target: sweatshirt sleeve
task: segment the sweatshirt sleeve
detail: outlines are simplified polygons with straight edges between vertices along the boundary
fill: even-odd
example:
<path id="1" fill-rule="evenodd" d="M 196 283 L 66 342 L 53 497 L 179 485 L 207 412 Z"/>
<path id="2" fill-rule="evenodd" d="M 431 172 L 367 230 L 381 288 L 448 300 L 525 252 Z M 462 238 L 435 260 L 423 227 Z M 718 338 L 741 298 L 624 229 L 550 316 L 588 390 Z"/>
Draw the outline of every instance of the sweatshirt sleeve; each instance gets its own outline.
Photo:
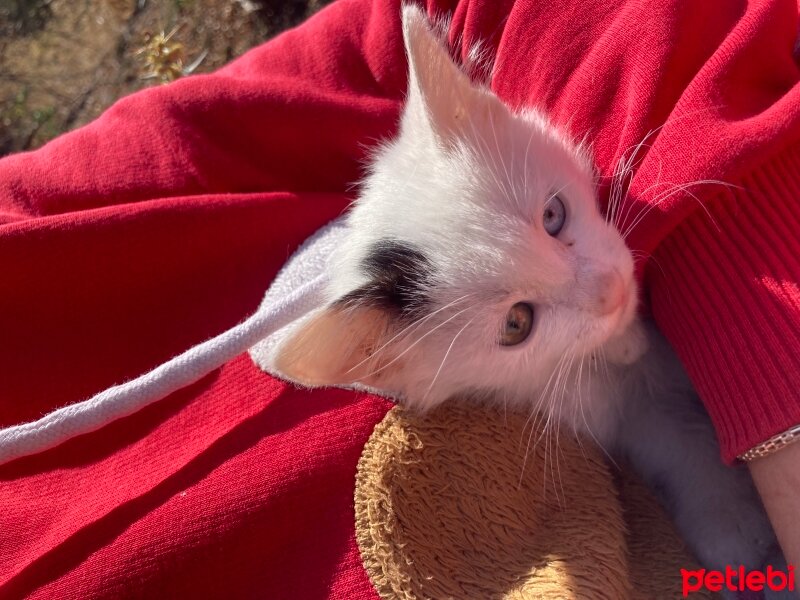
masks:
<path id="1" fill-rule="evenodd" d="M 730 461 L 770 437 L 800 423 L 800 97 L 798 67 L 793 51 L 796 43 L 798 18 L 796 2 L 753 2 L 731 20 L 716 45 L 682 93 L 677 104 L 685 103 L 671 128 L 668 124 L 653 149 L 669 159 L 653 160 L 642 171 L 657 189 L 658 176 L 649 175 L 657 163 L 669 162 L 667 181 L 686 183 L 686 196 L 670 205 L 669 193 L 653 197 L 642 193 L 644 182 L 632 188 L 656 206 L 632 238 L 647 249 L 646 235 L 657 241 L 646 281 L 654 317 L 682 359 L 715 424 L 724 460 Z"/>
<path id="2" fill-rule="evenodd" d="M 743 176 L 738 187 L 724 194 L 727 198 L 708 201 L 708 211 L 695 211 L 666 238 L 655 253 L 650 290 L 654 316 L 684 362 L 714 422 L 726 461 L 731 461 L 754 446 L 800 422 L 800 186 L 800 147 L 794 146 Z"/>
<path id="3" fill-rule="evenodd" d="M 619 214 L 628 245 L 640 256 L 651 256 L 642 270 L 643 300 L 682 360 L 717 429 L 724 460 L 731 461 L 751 447 L 800 422 L 800 147 L 800 76 L 794 51 L 798 32 L 798 7 L 794 0 L 713 3 L 672 1 L 655 3 L 515 3 L 498 49 L 492 86 L 510 105 L 540 105 L 574 136 L 589 138 L 597 166 L 601 201 L 607 202 L 611 188 L 625 191 Z"/>

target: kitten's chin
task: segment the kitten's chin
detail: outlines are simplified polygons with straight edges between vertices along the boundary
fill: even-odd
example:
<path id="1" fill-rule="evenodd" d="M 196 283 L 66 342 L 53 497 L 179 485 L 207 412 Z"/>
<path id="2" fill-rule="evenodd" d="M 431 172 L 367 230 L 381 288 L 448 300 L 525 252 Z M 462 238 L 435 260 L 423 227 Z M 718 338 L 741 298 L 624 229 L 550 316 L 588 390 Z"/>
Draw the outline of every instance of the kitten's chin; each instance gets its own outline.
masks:
<path id="1" fill-rule="evenodd" d="M 644 355 L 648 348 L 647 336 L 640 320 L 632 318 L 624 329 L 618 334 L 613 336 L 603 345 L 603 349 L 608 362 L 615 364 L 628 365 L 635 362 Z"/>
<path id="2" fill-rule="evenodd" d="M 609 335 L 605 342 L 601 344 L 603 351 L 610 362 L 618 364 L 631 364 L 640 358 L 647 348 L 646 337 L 636 313 L 637 305 L 637 296 L 635 286 L 631 285 L 626 291 L 625 300 L 614 313 L 607 317 Z"/>

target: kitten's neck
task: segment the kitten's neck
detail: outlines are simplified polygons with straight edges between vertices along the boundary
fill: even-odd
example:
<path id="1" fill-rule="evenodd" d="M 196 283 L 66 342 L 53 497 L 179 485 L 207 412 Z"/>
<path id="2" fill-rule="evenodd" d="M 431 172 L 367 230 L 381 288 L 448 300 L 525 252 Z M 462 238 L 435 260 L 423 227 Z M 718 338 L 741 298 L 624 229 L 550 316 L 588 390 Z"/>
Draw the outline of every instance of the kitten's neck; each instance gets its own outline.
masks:
<path id="1" fill-rule="evenodd" d="M 603 345 L 602 349 L 608 362 L 612 364 L 625 366 L 630 365 L 642 358 L 647 351 L 649 346 L 647 334 L 644 325 L 641 320 L 637 318 L 631 323 L 629 327 L 620 334 L 610 339 Z"/>
<path id="2" fill-rule="evenodd" d="M 650 363 L 654 360 L 648 357 L 652 354 L 650 330 L 638 317 L 620 334 L 609 340 L 597 351 L 593 352 L 586 373 L 582 364 L 572 368 L 566 377 L 561 393 L 564 397 L 559 397 L 556 403 L 559 418 L 569 421 L 576 432 L 588 434 L 606 448 L 613 446 L 623 406 L 631 397 L 649 393 Z"/>

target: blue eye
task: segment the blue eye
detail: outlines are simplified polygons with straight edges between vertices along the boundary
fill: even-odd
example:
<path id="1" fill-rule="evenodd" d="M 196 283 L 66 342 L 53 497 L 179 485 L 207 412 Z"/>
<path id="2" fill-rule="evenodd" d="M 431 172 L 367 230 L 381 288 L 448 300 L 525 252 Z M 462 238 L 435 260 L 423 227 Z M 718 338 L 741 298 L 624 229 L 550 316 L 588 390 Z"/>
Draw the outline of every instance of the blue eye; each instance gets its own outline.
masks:
<path id="1" fill-rule="evenodd" d="M 566 209 L 561 199 L 557 196 L 552 196 L 546 203 L 543 213 L 543 225 L 546 232 L 553 237 L 557 236 L 564 226 L 566 219 Z"/>

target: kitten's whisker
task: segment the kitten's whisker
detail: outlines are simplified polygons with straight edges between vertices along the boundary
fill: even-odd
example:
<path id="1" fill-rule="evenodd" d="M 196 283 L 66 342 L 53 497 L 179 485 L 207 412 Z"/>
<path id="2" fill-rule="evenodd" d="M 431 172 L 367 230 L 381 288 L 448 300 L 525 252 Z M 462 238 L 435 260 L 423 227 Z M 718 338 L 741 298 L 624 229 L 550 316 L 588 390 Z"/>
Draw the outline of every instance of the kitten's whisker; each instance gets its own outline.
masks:
<path id="1" fill-rule="evenodd" d="M 560 370 L 561 364 L 566 360 L 566 354 L 563 354 L 558 360 L 553 371 L 545 384 L 535 405 L 533 410 L 523 426 L 522 433 L 523 437 L 526 429 L 530 423 L 531 418 L 536 418 L 528 436 L 521 469 L 520 482 L 524 472 L 531 447 L 531 441 L 536 430 L 534 425 L 538 425 L 540 418 L 545 421 L 542 429 L 538 437 L 533 443 L 534 449 L 546 432 L 550 416 L 550 411 L 541 411 L 545 400 L 545 396 L 550 385 L 556 375 Z"/>
<path id="2" fill-rule="evenodd" d="M 544 458 L 542 482 L 543 498 L 544 496 L 546 499 L 547 483 L 548 451 L 549 451 L 551 442 L 550 427 L 550 413 L 548 413 L 548 417 L 545 423 L 543 431 L 545 435 L 544 450 Z M 551 467 L 551 474 L 552 472 L 552 465 Z M 554 482 L 554 475 L 553 480 Z"/>
<path id="3" fill-rule="evenodd" d="M 632 156 L 636 156 L 641 148 L 646 146 L 652 148 L 653 144 L 646 144 L 647 140 L 667 127 L 678 123 L 682 120 L 704 112 L 709 112 L 714 109 L 722 108 L 725 104 L 719 103 L 717 104 L 701 108 L 673 117 L 668 117 L 661 125 L 649 130 L 638 144 L 633 144 L 624 150 L 621 156 L 624 156 L 629 150 L 634 149 Z M 643 156 L 641 160 L 645 160 Z"/>
<path id="4" fill-rule="evenodd" d="M 573 401 L 572 405 L 573 405 L 572 417 L 571 422 L 573 430 L 577 431 L 576 422 L 577 424 L 578 408 L 582 401 L 583 389 L 582 390 L 583 371 L 586 360 L 586 355 L 581 355 L 577 369 L 576 388 L 577 402 Z"/>
<path id="5" fill-rule="evenodd" d="M 444 366 L 446 361 L 458 338 L 464 331 L 481 313 L 473 317 L 456 333 L 446 351 L 438 369 L 437 370 L 435 375 L 425 393 L 422 400 L 423 405 L 431 390 L 434 386 Z"/>
<path id="6" fill-rule="evenodd" d="M 553 386 L 553 390 L 550 394 L 549 403 L 549 409 L 545 411 L 546 417 L 543 429 L 533 444 L 535 448 L 544 435 L 548 441 L 550 438 L 555 407 L 555 394 L 561 379 L 565 371 L 566 364 L 571 348 L 563 353 L 540 396 L 539 402 L 537 402 L 537 410 L 542 403 L 549 387 L 550 383 L 555 375 L 555 382 Z M 527 457 L 530 449 L 530 444 L 534 430 L 531 429 L 525 454 L 525 461 L 527 461 Z M 546 441 L 545 450 L 545 469 L 546 471 L 547 455 L 548 446 Z M 523 463 L 523 470 L 526 463 Z"/>
<path id="7" fill-rule="evenodd" d="M 623 200 L 626 196 L 626 190 L 632 181 L 635 171 L 644 159 L 644 155 L 637 163 L 637 158 L 640 150 L 647 145 L 645 143 L 654 132 L 652 129 L 638 144 L 630 146 L 623 152 L 619 161 L 618 161 L 613 174 L 609 202 L 612 215 L 611 223 L 616 227 L 618 226 L 619 211 Z M 633 150 L 630 155 L 626 156 L 629 150 Z M 630 177 L 626 184 L 626 178 Z"/>
<path id="8" fill-rule="evenodd" d="M 641 164 L 645 160 L 645 155 L 637 158 L 639 151 L 645 147 L 652 150 L 652 147 L 648 144 L 641 143 L 635 147 L 634 153 L 630 156 L 626 165 L 624 171 L 618 190 L 618 195 L 617 208 L 615 212 L 614 226 L 618 229 L 627 217 L 631 207 L 630 203 L 625 201 L 629 198 L 629 191 L 635 177 Z M 659 160 L 659 171 L 656 180 L 660 179 L 661 170 L 663 166 L 663 162 Z"/>
<path id="9" fill-rule="evenodd" d="M 478 307 L 472 306 L 458 311 L 441 323 L 432 328 L 420 337 L 395 357 L 387 363 L 367 374 L 363 377 L 370 377 L 382 371 L 392 365 L 426 338 L 433 333 L 453 320 L 466 311 L 477 308 Z"/>
<path id="10" fill-rule="evenodd" d="M 417 328 L 424 322 L 446 309 L 475 295 L 474 293 L 467 293 L 432 312 L 426 314 L 409 324 L 375 350 L 367 357 L 349 369 L 346 373 L 350 373 L 371 360 L 380 352 L 387 348 L 390 344 L 401 336 L 407 333 L 412 327 Z"/>
<path id="11" fill-rule="evenodd" d="M 589 424 L 584 411 L 584 407 L 582 402 L 580 402 L 580 407 L 581 413 L 586 430 L 589 434 L 595 443 L 605 455 L 608 459 L 615 467 L 619 468 L 619 466 L 611 455 L 600 441 L 592 430 Z"/>
<path id="12" fill-rule="evenodd" d="M 626 225 L 624 229 L 620 231 L 621 238 L 625 239 L 646 216 L 663 202 L 669 199 L 672 195 L 688 189 L 694 183 L 678 184 L 674 184 L 670 182 L 662 182 L 650 186 L 648 190 L 653 189 L 659 186 L 670 186 L 665 192 L 661 192 L 649 201 L 641 201 L 644 205 L 631 222 Z"/>
<path id="13" fill-rule="evenodd" d="M 526 147 L 523 160 L 523 174 L 524 172 L 523 190 L 524 194 L 528 197 L 530 196 L 530 192 L 528 180 L 528 159 L 530 147 L 534 136 L 533 132 L 531 132 Z"/>
<path id="14" fill-rule="evenodd" d="M 581 416 L 586 430 L 596 444 L 614 466 L 619 467 L 611 455 L 599 440 L 591 428 L 585 414 L 582 394 L 579 390 L 578 397 L 578 403 L 577 405 L 580 409 Z M 587 358 L 584 356 L 581 360 L 581 365 L 578 377 L 578 387 L 580 391 L 582 379 L 584 360 Z M 593 356 L 600 354 L 605 358 L 604 349 L 600 347 L 594 351 Z M 589 379 L 589 389 L 591 392 L 591 376 L 592 368 L 590 360 L 590 365 L 587 371 Z M 610 374 L 606 361 L 606 378 L 610 381 Z M 576 436 L 582 449 L 584 448 L 576 431 Z"/>
<path id="15" fill-rule="evenodd" d="M 503 168 L 504 173 L 515 203 L 520 207 L 519 199 L 516 193 L 516 190 L 508 170 L 505 164 L 502 160 L 503 153 L 501 151 L 494 121 L 493 112 L 489 112 L 489 121 L 497 152 L 498 157 L 500 157 L 500 163 Z M 513 144 L 512 146 L 512 152 L 513 150 Z M 513 160 L 513 154 L 512 156 L 512 162 Z"/>
<path id="16" fill-rule="evenodd" d="M 573 346 L 570 355 L 569 364 L 566 369 L 566 375 L 562 387 L 559 401 L 558 416 L 556 423 L 556 434 L 555 438 L 556 448 L 556 461 L 559 457 L 564 455 L 560 444 L 560 430 L 563 423 L 563 410 L 564 402 L 567 392 L 567 386 L 570 381 L 569 376 L 573 371 L 574 361 L 576 357 L 575 346 Z M 563 479 L 561 475 L 560 462 L 556 465 L 559 477 L 559 484 L 561 488 L 563 498 L 566 506 L 566 497 L 563 486 Z"/>
<path id="17" fill-rule="evenodd" d="M 583 369 L 587 359 L 585 354 L 581 359 L 578 380 L 578 402 L 573 404 L 575 407 L 573 419 L 573 423 L 577 424 L 578 411 L 580 411 L 586 430 L 590 429 L 583 410 L 582 380 L 583 378 Z M 582 437 L 578 432 L 575 426 L 575 437 L 584 460 L 588 463 L 588 459 Z M 589 365 L 587 369 L 588 388 L 591 392 L 591 373 L 592 369 L 591 358 L 590 356 Z"/>
<path id="18" fill-rule="evenodd" d="M 621 158 L 617 163 L 612 174 L 609 195 L 609 205 L 607 209 L 607 213 L 610 217 L 610 222 L 616 226 L 617 214 L 624 196 L 624 191 L 626 187 L 625 179 L 632 173 L 632 167 L 631 163 L 633 156 L 626 157 L 624 152 Z"/>
<path id="19" fill-rule="evenodd" d="M 660 187 L 669 186 L 667 191 L 671 191 L 674 186 L 682 185 L 686 184 L 676 184 L 675 182 L 667 181 L 661 181 L 659 177 L 654 182 L 644 189 L 637 192 L 638 196 L 643 198 L 650 192 L 655 189 Z M 659 192 L 659 195 L 663 193 L 664 192 Z M 654 197 L 657 198 L 658 194 Z"/>
<path id="20" fill-rule="evenodd" d="M 546 200 L 546 202 L 548 202 L 557 196 L 568 187 L 569 183 L 567 183 L 562 186 L 556 191 L 551 194 Z"/>
<path id="21" fill-rule="evenodd" d="M 631 175 L 627 188 L 632 184 L 639 171 L 639 167 L 649 153 L 645 153 L 637 161 L 637 157 L 643 148 L 648 148 L 652 151 L 658 151 L 654 140 L 648 144 L 648 140 L 663 129 L 695 115 L 721 108 L 725 105 L 720 103 L 687 112 L 677 116 L 670 116 L 659 126 L 649 130 L 637 144 L 633 144 L 624 150 L 614 168 L 611 178 L 607 215 L 611 215 L 611 222 L 619 229 L 618 225 L 624 221 L 623 215 L 619 212 L 620 206 L 627 194 L 619 193 L 625 188 L 624 179 L 627 175 Z M 656 179 L 660 180 L 663 164 L 659 157 L 659 171 Z M 630 209 L 632 205 L 629 205 L 626 214 Z M 618 223 L 615 217 L 619 217 Z M 614 201 L 616 196 L 617 202 Z"/>
<path id="22" fill-rule="evenodd" d="M 624 211 L 620 211 L 617 222 L 615 222 L 615 227 L 619 230 L 630 216 L 631 212 L 634 208 L 635 202 L 627 201 L 630 196 L 630 185 L 634 181 L 632 176 L 629 185 L 621 202 L 625 201 L 626 206 Z M 656 156 L 659 166 L 658 171 L 656 175 L 655 182 L 646 188 L 646 191 L 638 193 L 638 197 L 643 197 L 646 192 L 657 187 L 666 184 L 660 180 L 662 180 L 663 168 L 663 161 L 657 152 Z"/>
<path id="23" fill-rule="evenodd" d="M 559 436 L 562 423 L 561 419 L 556 420 L 555 445 L 555 449 L 553 455 L 553 459 L 555 463 L 555 470 L 558 477 L 558 486 L 561 491 L 561 497 L 556 491 L 556 499 L 559 506 L 562 510 L 566 509 L 567 500 L 563 484 L 563 478 L 560 467 L 561 460 L 564 456 L 559 441 Z M 556 483 L 554 479 L 554 488 Z"/>
<path id="24" fill-rule="evenodd" d="M 561 364 L 566 358 L 566 353 L 559 358 L 559 359 L 545 384 L 535 405 L 536 409 L 538 409 L 543 405 L 546 393 L 551 383 L 559 371 Z M 529 423 L 531 418 L 536 413 L 532 413 L 526 422 L 523 428 L 523 434 Z M 529 435 L 528 448 L 530 444 L 530 437 Z M 531 434 L 532 436 L 533 431 L 532 429 Z"/>
<path id="25" fill-rule="evenodd" d="M 635 218 L 633 222 L 626 227 L 625 232 L 621 234 L 624 240 L 633 230 L 650 212 L 675 195 L 681 193 L 686 193 L 689 197 L 693 198 L 704 211 L 715 227 L 719 232 L 720 228 L 705 205 L 690 189 L 694 186 L 715 184 L 730 187 L 739 187 L 719 180 L 699 180 L 677 185 L 673 188 L 658 195 L 654 198 L 655 202 L 648 203 L 644 210 Z"/>
<path id="26" fill-rule="evenodd" d="M 640 255 L 643 262 L 647 263 L 650 262 L 656 266 L 660 272 L 662 276 L 666 278 L 666 273 L 660 263 L 653 254 L 640 251 L 637 251 L 638 255 Z M 671 303 L 673 299 L 671 295 L 671 290 L 669 286 L 666 286 L 665 288 L 667 296 L 667 300 Z"/>
<path id="27" fill-rule="evenodd" d="M 502 191 L 503 195 L 510 198 L 513 197 L 512 191 L 505 187 L 504 183 L 500 181 L 498 164 L 494 154 L 490 149 L 487 141 L 475 125 L 474 121 L 470 117 L 469 123 L 473 135 L 478 143 L 476 147 L 479 153 L 479 158 L 488 164 L 491 162 L 491 167 L 488 171 L 496 186 Z"/>

